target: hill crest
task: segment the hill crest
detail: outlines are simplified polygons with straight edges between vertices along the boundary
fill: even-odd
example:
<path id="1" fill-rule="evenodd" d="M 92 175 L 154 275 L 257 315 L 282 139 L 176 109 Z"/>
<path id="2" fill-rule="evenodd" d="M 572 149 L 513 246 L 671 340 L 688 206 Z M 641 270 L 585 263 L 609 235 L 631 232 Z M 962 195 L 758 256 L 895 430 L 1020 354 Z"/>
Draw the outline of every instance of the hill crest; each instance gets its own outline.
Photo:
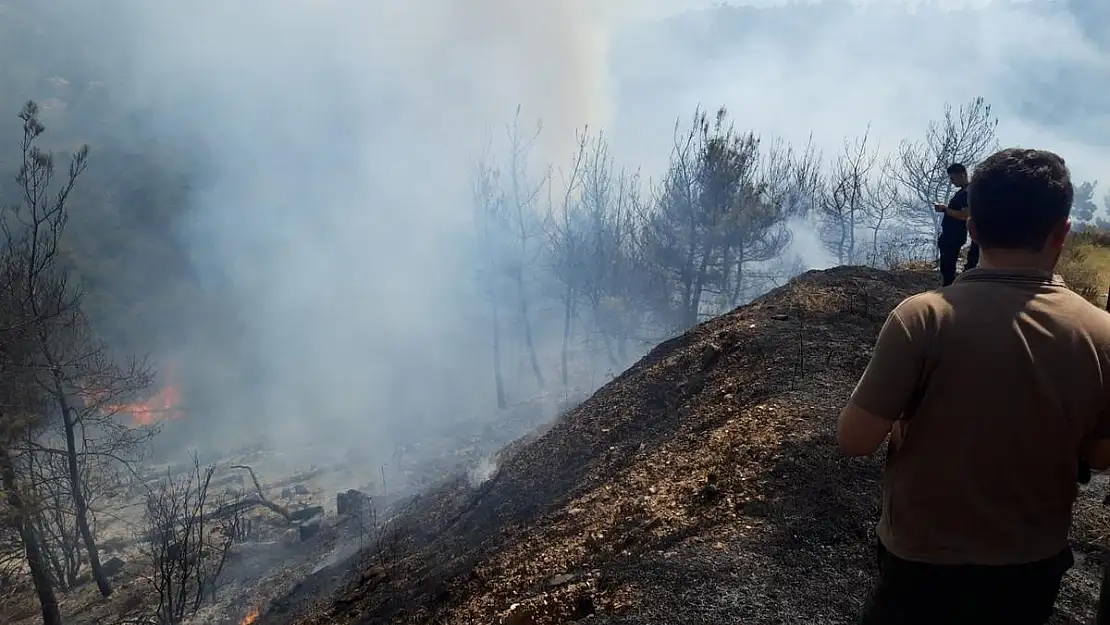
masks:
<path id="1" fill-rule="evenodd" d="M 935 287 L 932 273 L 840 267 L 805 273 L 748 305 L 706 322 L 661 345 L 542 432 L 505 448 L 495 475 L 475 489 L 464 477 L 417 498 L 402 516 L 389 560 L 368 553 L 359 568 L 327 601 L 298 603 L 318 589 L 311 582 L 279 604 L 260 623 L 493 623 L 535 625 L 573 622 L 588 616 L 599 623 L 852 622 L 873 574 L 873 528 L 878 512 L 879 460 L 847 460 L 837 452 L 833 438 L 836 416 L 868 360 L 877 332 L 891 309 L 906 296 Z M 1089 609 L 1090 593 L 1073 592 L 1072 602 Z M 1075 570 L 1099 572 L 1081 560 Z"/>

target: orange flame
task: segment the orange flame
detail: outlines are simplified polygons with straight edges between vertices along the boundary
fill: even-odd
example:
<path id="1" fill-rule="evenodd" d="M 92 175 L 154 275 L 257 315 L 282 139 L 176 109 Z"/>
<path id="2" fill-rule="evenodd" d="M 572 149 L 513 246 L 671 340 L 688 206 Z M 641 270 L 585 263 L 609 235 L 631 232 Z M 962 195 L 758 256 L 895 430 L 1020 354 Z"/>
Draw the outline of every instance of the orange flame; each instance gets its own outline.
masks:
<path id="1" fill-rule="evenodd" d="M 240 625 L 249 625 L 255 622 L 259 616 L 259 612 L 258 608 L 251 608 L 248 614 L 240 621 Z"/>
<path id="2" fill-rule="evenodd" d="M 154 395 L 145 401 L 106 407 L 110 411 L 117 413 L 125 413 L 130 414 L 135 425 L 150 425 L 163 419 L 177 418 L 182 415 L 180 410 L 181 396 L 180 390 L 171 384 L 163 387 Z"/>

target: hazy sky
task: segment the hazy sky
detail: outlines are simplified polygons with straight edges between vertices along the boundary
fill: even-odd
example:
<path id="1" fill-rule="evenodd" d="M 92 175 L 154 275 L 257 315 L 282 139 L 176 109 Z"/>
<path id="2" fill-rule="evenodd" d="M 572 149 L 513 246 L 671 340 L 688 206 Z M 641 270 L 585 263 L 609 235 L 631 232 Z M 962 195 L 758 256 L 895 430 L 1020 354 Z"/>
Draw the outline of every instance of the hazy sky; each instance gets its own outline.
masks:
<path id="1" fill-rule="evenodd" d="M 680 87 L 657 91 L 654 97 L 629 98 L 623 111 L 628 129 L 622 136 L 635 136 L 635 154 L 658 155 L 669 137 L 632 130 L 650 124 L 658 129 L 679 110 L 688 110 L 699 103 L 709 106 L 727 105 L 741 123 L 764 133 L 804 141 L 811 131 L 821 145 L 834 150 L 845 136 L 857 135 L 871 125 L 871 135 L 890 149 L 904 138 L 920 138 L 928 121 L 939 117 L 946 103 L 959 104 L 977 95 L 986 96 L 1000 119 L 1000 143 L 1056 149 L 1066 157 L 1080 178 L 1097 179 L 1105 169 L 1110 137 L 1110 95 L 1105 86 L 1110 74 L 1110 50 L 1101 49 L 1085 36 L 1062 2 L 1046 1 L 954 0 L 933 4 L 962 11 L 943 13 L 907 10 L 916 3 L 893 0 L 856 1 L 868 11 L 829 19 L 826 13 L 795 26 L 805 37 L 783 37 L 781 31 L 739 27 L 728 51 L 710 57 L 673 59 L 674 50 L 658 45 L 638 56 L 630 69 L 645 75 L 637 80 L 647 84 L 664 76 L 677 76 Z M 1060 111 L 1058 123 L 1050 125 L 1022 117 L 1032 109 L 1044 110 L 1046 102 L 1081 109 Z M 1077 69 L 1079 75 L 1059 80 L 1060 67 Z"/>
<path id="2" fill-rule="evenodd" d="M 182 229 L 203 279 L 226 285 L 230 304 L 245 321 L 234 362 L 206 362 L 209 394 L 227 420 L 261 414 L 293 448 L 328 430 L 340 444 L 389 439 L 397 428 L 419 428 L 490 405 L 489 373 L 477 359 L 489 352 L 485 320 L 459 302 L 472 277 L 457 236 L 467 229 L 469 180 L 475 156 L 523 104 L 524 120 L 544 119 L 540 159 L 565 160 L 581 125 L 607 126 L 624 163 L 656 176 L 666 164 L 675 118 L 688 118 L 696 104 L 730 107 L 738 124 L 765 135 L 803 141 L 810 134 L 830 152 L 871 124 L 873 136 L 885 149 L 920 135 L 946 102 L 958 104 L 978 94 L 989 97 L 1001 118 L 1002 143 L 1052 148 L 1064 154 L 1080 178 L 1095 178 L 1106 169 L 1107 132 L 1077 131 L 1107 121 L 1107 109 L 1071 114 L 1054 126 L 1018 117 L 1055 89 L 1052 69 L 1067 65 L 1110 77 L 1109 56 L 1086 39 L 1059 3 L 946 2 L 942 5 L 975 10 L 959 14 L 907 10 L 914 3 L 872 2 L 869 13 L 833 17 L 800 9 L 763 25 L 718 35 L 722 49 L 700 57 L 693 49 L 707 41 L 637 34 L 637 21 L 703 2 L 667 0 L 297 0 L 169 0 L 137 3 L 112 21 L 127 49 L 125 101 L 146 112 L 169 133 L 197 138 L 205 148 L 205 175 Z M 1106 82 L 1085 79 L 1065 85 L 1079 102 L 1094 101 Z M 797 250 L 819 259 L 812 236 L 799 236 Z M 250 370 L 250 381 L 222 382 L 225 370 Z M 613 61 L 617 42 L 625 53 Z"/>

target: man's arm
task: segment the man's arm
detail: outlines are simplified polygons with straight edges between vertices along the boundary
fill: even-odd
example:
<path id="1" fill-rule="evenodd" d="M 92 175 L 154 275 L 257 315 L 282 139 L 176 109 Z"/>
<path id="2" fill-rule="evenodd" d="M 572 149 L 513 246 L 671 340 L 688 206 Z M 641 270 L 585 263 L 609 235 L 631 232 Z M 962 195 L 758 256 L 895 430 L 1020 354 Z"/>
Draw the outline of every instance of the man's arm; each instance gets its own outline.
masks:
<path id="1" fill-rule="evenodd" d="M 841 451 L 845 454 L 852 457 L 868 456 L 875 452 L 891 432 L 892 428 L 896 421 L 875 415 L 850 403 L 842 409 L 838 422 L 838 444 Z"/>
<path id="2" fill-rule="evenodd" d="M 961 221 L 968 221 L 970 214 L 966 193 L 961 190 L 943 210 L 949 216 Z"/>
<path id="3" fill-rule="evenodd" d="M 965 221 L 969 218 L 969 210 L 966 208 L 963 209 L 953 208 L 943 204 L 938 203 L 933 205 L 936 212 L 942 212 L 958 220 Z"/>
<path id="4" fill-rule="evenodd" d="M 963 221 L 968 221 L 970 214 L 968 208 L 960 209 L 955 209 L 948 207 L 945 208 L 945 213 L 950 216 L 956 219 Z"/>
<path id="5" fill-rule="evenodd" d="M 874 453 L 881 445 L 909 404 L 924 367 L 926 348 L 924 342 L 926 334 L 918 330 L 919 322 L 914 321 L 908 326 L 901 316 L 902 304 L 890 314 L 880 333 L 868 366 L 858 383 L 847 405 L 841 412 L 838 423 L 838 443 L 842 452 L 850 456 L 865 456 Z"/>

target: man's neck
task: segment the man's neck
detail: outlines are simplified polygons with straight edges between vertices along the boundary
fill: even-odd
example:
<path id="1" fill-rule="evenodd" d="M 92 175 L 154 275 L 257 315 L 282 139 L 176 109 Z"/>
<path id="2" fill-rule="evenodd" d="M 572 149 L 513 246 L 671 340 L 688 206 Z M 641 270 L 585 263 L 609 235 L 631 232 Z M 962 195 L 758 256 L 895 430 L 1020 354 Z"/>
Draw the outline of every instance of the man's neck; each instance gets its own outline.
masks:
<path id="1" fill-rule="evenodd" d="M 1057 259 L 1040 252 L 1036 253 L 1014 250 L 993 250 L 989 251 L 984 249 L 981 253 L 981 260 L 978 266 L 985 269 L 1008 270 L 1023 270 L 1033 269 L 1050 273 L 1054 273 Z"/>

